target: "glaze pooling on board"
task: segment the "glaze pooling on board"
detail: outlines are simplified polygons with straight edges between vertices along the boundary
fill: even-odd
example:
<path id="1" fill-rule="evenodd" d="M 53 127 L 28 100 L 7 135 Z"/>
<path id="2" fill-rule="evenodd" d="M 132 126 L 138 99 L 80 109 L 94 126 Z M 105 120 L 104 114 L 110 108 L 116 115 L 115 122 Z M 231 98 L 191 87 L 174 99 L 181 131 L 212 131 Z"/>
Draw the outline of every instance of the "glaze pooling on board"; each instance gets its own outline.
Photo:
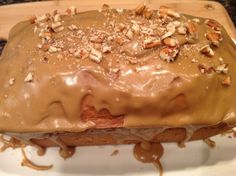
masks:
<path id="1" fill-rule="evenodd" d="M 211 29 L 204 23 L 205 19 L 199 18 L 199 22 L 194 22 L 197 29 L 198 38 L 187 42 L 183 36 L 175 33 L 173 37 L 178 40 L 179 50 L 174 62 L 169 63 L 161 59 L 160 53 L 164 45 L 159 46 L 149 49 L 143 49 L 140 37 L 127 29 L 123 43 L 110 42 L 111 51 L 102 53 L 102 57 L 95 51 L 95 55 L 84 58 L 78 58 L 78 55 L 70 54 L 75 44 L 81 48 L 90 46 L 90 55 L 95 47 L 99 47 L 92 35 L 91 30 L 106 36 L 103 40 L 108 40 L 109 35 L 121 23 L 126 25 L 131 24 L 135 21 L 146 24 L 146 28 L 151 28 L 151 21 L 156 19 L 157 10 L 149 19 L 134 14 L 133 10 L 125 10 L 120 13 L 109 10 L 83 12 L 73 16 L 61 16 L 63 23 L 63 30 L 53 33 L 54 40 L 64 46 L 57 51 L 53 48 L 43 51 L 38 31 L 34 32 L 35 26 L 28 21 L 19 23 L 11 30 L 8 43 L 1 57 L 0 64 L 0 82 L 2 86 L 0 90 L 0 132 L 49 132 L 60 131 L 79 132 L 91 128 L 96 128 L 96 124 L 91 120 L 84 121 L 80 119 L 84 107 L 83 102 L 89 97 L 86 105 L 95 107 L 97 111 L 106 109 L 114 116 L 124 116 L 123 127 L 182 127 L 190 125 L 212 125 L 224 122 L 234 126 L 236 119 L 236 96 L 235 92 L 236 84 L 234 77 L 236 73 L 236 47 L 224 30 L 222 32 L 223 40 L 218 48 L 214 48 L 214 56 L 208 57 L 199 51 L 201 47 L 209 43 L 204 34 Z M 224 63 L 228 64 L 229 71 L 232 81 L 229 87 L 221 86 L 225 75 L 216 73 L 203 74 L 197 65 L 202 64 L 208 67 L 217 67 L 220 63 L 219 58 L 223 58 Z M 82 34 L 82 38 L 77 37 L 70 29 L 73 23 Z M 177 19 L 181 22 L 194 21 L 193 17 L 183 15 Z M 161 33 L 150 34 L 160 37 Z M 145 39 L 146 34 L 142 34 Z M 86 41 L 89 36 L 90 41 Z M 133 27 L 134 31 L 138 28 Z"/>

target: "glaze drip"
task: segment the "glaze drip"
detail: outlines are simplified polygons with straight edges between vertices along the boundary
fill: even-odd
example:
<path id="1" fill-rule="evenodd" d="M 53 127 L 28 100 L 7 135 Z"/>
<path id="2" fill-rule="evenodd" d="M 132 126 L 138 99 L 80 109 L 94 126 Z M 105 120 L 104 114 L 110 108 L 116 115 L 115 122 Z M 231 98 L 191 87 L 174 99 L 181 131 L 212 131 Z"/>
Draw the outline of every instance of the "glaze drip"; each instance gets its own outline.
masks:
<path id="1" fill-rule="evenodd" d="M 162 176 L 163 174 L 163 168 L 160 161 L 161 158 L 164 153 L 164 149 L 162 145 L 159 143 L 151 143 L 144 141 L 143 142 L 136 144 L 133 151 L 134 153 L 135 158 L 140 161 L 144 163 L 153 163 L 156 168 L 157 166 L 157 170 L 158 168 L 160 174 L 158 175 Z"/>
<path id="2" fill-rule="evenodd" d="M 52 165 L 45 166 L 41 165 L 38 165 L 29 160 L 28 157 L 27 157 L 25 152 L 23 148 L 21 150 L 23 158 L 22 163 L 21 161 L 21 166 L 26 167 L 28 167 L 35 170 L 48 170 L 52 168 L 54 166 Z"/>

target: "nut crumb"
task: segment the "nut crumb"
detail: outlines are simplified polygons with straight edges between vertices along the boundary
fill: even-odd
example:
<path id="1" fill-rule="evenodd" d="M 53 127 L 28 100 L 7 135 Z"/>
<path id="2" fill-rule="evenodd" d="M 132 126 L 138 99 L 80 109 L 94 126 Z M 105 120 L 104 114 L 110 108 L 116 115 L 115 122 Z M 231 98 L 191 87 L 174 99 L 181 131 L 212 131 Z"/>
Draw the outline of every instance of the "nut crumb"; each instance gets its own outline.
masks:
<path id="1" fill-rule="evenodd" d="M 78 30 L 78 27 L 76 25 L 72 24 L 73 25 L 68 26 L 68 28 L 70 31 L 74 31 Z"/>
<path id="2" fill-rule="evenodd" d="M 228 72 L 228 68 L 227 64 L 222 64 L 216 67 L 216 72 L 220 74 L 227 74 Z"/>
<path id="3" fill-rule="evenodd" d="M 24 82 L 33 82 L 33 73 L 31 72 L 29 72 L 26 77 L 25 76 Z"/>
<path id="4" fill-rule="evenodd" d="M 223 86 L 228 87 L 231 85 L 231 78 L 232 77 L 228 76 L 221 82 Z"/>
<path id="5" fill-rule="evenodd" d="M 101 52 L 93 48 L 92 47 L 90 54 L 89 53 L 89 58 L 93 61 L 97 63 L 100 63 L 102 59 L 102 57 L 103 57 Z"/>
<path id="6" fill-rule="evenodd" d="M 15 82 L 15 78 L 10 78 L 9 81 L 9 85 L 11 85 L 12 86 Z"/>

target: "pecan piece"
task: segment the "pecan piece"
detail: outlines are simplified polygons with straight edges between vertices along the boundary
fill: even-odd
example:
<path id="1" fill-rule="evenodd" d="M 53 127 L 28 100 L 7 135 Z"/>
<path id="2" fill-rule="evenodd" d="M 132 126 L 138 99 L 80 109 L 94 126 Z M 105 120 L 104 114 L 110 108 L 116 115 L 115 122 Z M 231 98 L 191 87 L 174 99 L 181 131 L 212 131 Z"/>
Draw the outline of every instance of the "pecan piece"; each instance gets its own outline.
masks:
<path id="1" fill-rule="evenodd" d="M 214 30 L 219 31 L 221 31 L 222 27 L 223 26 L 216 21 L 212 19 L 208 19 L 205 21 L 205 25 L 206 24 L 211 28 Z"/>
<path id="2" fill-rule="evenodd" d="M 213 45 L 219 47 L 220 40 L 221 42 L 223 39 L 221 34 L 215 31 L 209 31 L 211 32 L 207 32 L 206 37 Z"/>
<path id="3" fill-rule="evenodd" d="M 161 49 L 160 52 L 160 58 L 165 61 L 167 62 L 171 62 L 175 61 L 177 55 L 179 51 L 178 49 L 171 47 L 165 47 Z"/>
<path id="4" fill-rule="evenodd" d="M 168 37 L 164 39 L 163 42 L 164 44 L 168 46 L 173 47 L 177 46 L 179 43 L 177 39 L 170 37 Z"/>
<path id="5" fill-rule="evenodd" d="M 201 53 L 209 57 L 210 57 L 214 56 L 214 52 L 209 45 L 206 45 L 202 47 L 201 46 L 200 51 Z"/>
<path id="6" fill-rule="evenodd" d="M 229 76 L 227 76 L 221 83 L 223 86 L 228 87 L 231 85 L 231 77 Z"/>
<path id="7" fill-rule="evenodd" d="M 165 15 L 172 17 L 179 18 L 180 16 L 181 15 L 168 7 L 164 6 L 161 6 L 159 10 L 161 16 L 167 16 Z"/>
<path id="8" fill-rule="evenodd" d="M 160 46 L 161 44 L 161 40 L 160 39 L 152 38 L 148 38 L 150 39 L 146 39 L 144 42 L 143 47 L 144 49 L 148 49 Z"/>
<path id="9" fill-rule="evenodd" d="M 135 9 L 135 14 L 138 15 L 142 15 L 145 9 L 146 9 L 146 5 L 143 3 L 139 4 Z"/>

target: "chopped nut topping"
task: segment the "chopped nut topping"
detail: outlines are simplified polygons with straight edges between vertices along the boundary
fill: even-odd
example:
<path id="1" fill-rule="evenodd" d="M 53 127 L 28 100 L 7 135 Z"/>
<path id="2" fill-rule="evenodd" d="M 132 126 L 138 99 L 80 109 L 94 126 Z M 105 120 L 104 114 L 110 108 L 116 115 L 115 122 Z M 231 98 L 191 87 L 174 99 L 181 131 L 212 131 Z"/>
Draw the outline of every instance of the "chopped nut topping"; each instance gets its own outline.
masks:
<path id="1" fill-rule="evenodd" d="M 187 33 L 187 28 L 184 26 L 182 25 L 177 28 L 177 32 L 180 34 L 184 34 L 183 35 Z"/>
<path id="2" fill-rule="evenodd" d="M 145 40 L 144 39 L 144 43 L 143 47 L 144 49 L 148 49 L 156 47 L 161 46 L 161 40 L 158 38 L 149 38 Z"/>
<path id="3" fill-rule="evenodd" d="M 64 28 L 64 27 L 61 22 L 54 22 L 56 23 L 52 23 L 51 26 L 54 32 L 59 32 L 63 30 Z"/>
<path id="4" fill-rule="evenodd" d="M 153 13 L 153 11 L 149 9 L 145 10 L 144 9 L 144 14 L 143 14 L 145 18 L 150 19 L 152 17 Z"/>
<path id="5" fill-rule="evenodd" d="M 230 86 L 231 84 L 231 78 L 232 77 L 228 76 L 222 81 L 222 85 L 226 87 Z"/>
<path id="6" fill-rule="evenodd" d="M 219 58 L 220 63 L 221 62 L 224 62 L 223 58 Z"/>
<path id="7" fill-rule="evenodd" d="M 198 61 L 196 59 L 192 59 L 191 62 L 193 63 L 197 63 Z"/>
<path id="8" fill-rule="evenodd" d="M 139 33 L 140 31 L 140 27 L 137 23 L 133 23 L 132 28 L 132 29 L 135 33 Z"/>
<path id="9" fill-rule="evenodd" d="M 98 36 L 92 36 L 90 39 L 91 42 L 96 43 L 102 43 L 103 41 L 103 39 Z"/>
<path id="10" fill-rule="evenodd" d="M 61 48 L 57 48 L 53 46 L 50 46 L 48 50 L 50 53 L 55 53 L 61 51 Z"/>
<path id="11" fill-rule="evenodd" d="M 74 31 L 78 30 L 78 27 L 75 25 L 73 24 L 69 26 L 68 27 L 69 30 Z"/>
<path id="12" fill-rule="evenodd" d="M 133 33 L 131 29 L 129 29 L 126 34 L 125 36 L 129 39 L 132 40 L 133 38 Z"/>
<path id="13" fill-rule="evenodd" d="M 196 26 L 193 22 L 189 22 L 185 24 L 187 25 L 186 26 L 187 30 L 189 33 L 190 34 L 197 37 L 196 34 L 197 36 L 197 31 L 198 31 Z"/>
<path id="14" fill-rule="evenodd" d="M 102 59 L 102 57 L 103 57 L 101 52 L 93 48 L 92 49 L 89 55 L 90 59 L 95 62 L 100 63 Z"/>
<path id="15" fill-rule="evenodd" d="M 167 32 L 160 38 L 163 39 L 164 39 L 171 36 L 175 33 L 176 30 L 175 29 L 176 25 L 175 27 L 174 23 L 170 23 L 165 27 L 167 28 Z"/>
<path id="16" fill-rule="evenodd" d="M 219 31 L 221 31 L 222 27 L 218 22 L 212 19 L 208 19 L 205 21 L 205 25 L 206 24 L 211 28 L 214 30 Z"/>
<path id="17" fill-rule="evenodd" d="M 33 73 L 31 72 L 29 72 L 26 77 L 25 76 L 24 82 L 32 82 L 33 80 Z"/>
<path id="18" fill-rule="evenodd" d="M 214 56 L 214 52 L 209 45 L 207 45 L 203 46 L 201 49 L 200 47 L 200 52 L 209 57 L 210 57 Z"/>
<path id="19" fill-rule="evenodd" d="M 41 16 L 37 17 L 35 22 L 38 23 L 39 22 L 43 23 L 47 22 L 50 18 L 50 14 L 46 13 L 48 14 L 44 14 Z"/>
<path id="20" fill-rule="evenodd" d="M 135 14 L 140 15 L 142 15 L 145 9 L 146 9 L 146 5 L 142 3 L 143 4 L 139 4 L 135 9 Z"/>
<path id="21" fill-rule="evenodd" d="M 9 85 L 13 85 L 15 82 L 15 78 L 10 78 L 9 81 Z"/>
<path id="22" fill-rule="evenodd" d="M 40 45 L 42 50 L 46 52 L 47 51 L 49 50 L 50 46 L 47 44 L 42 44 L 44 45 Z"/>
<path id="23" fill-rule="evenodd" d="M 160 15 L 162 16 L 166 16 L 167 15 L 171 17 L 179 18 L 180 16 L 181 15 L 168 7 L 164 6 L 161 6 L 159 10 L 160 11 Z"/>
<path id="24" fill-rule="evenodd" d="M 103 53 L 107 53 L 111 52 L 111 47 L 109 46 L 104 46 L 102 49 L 102 50 Z"/>
<path id="25" fill-rule="evenodd" d="M 193 18 L 192 21 L 198 23 L 200 23 L 200 19 L 197 18 Z"/>
<path id="26" fill-rule="evenodd" d="M 119 45 L 123 45 L 125 41 L 122 37 L 119 36 L 115 38 L 115 40 Z"/>
<path id="27" fill-rule="evenodd" d="M 89 55 L 88 51 L 84 49 L 81 49 L 77 50 L 74 54 L 75 57 L 80 59 L 84 59 L 88 57 Z"/>
<path id="28" fill-rule="evenodd" d="M 116 11 L 120 14 L 122 14 L 124 10 L 122 9 L 124 8 L 117 8 Z"/>
<path id="29" fill-rule="evenodd" d="M 206 74 L 210 74 L 216 71 L 215 70 L 213 67 L 207 67 L 207 66 L 202 64 L 198 64 L 198 69 L 199 69 L 201 73 Z"/>
<path id="30" fill-rule="evenodd" d="M 58 22 L 62 21 L 60 14 L 54 14 L 56 15 L 52 18 L 54 18 L 54 22 Z"/>
<path id="31" fill-rule="evenodd" d="M 221 34 L 217 32 L 213 31 L 209 31 L 208 33 L 207 31 L 206 37 L 210 42 L 211 40 L 211 43 L 215 46 L 219 47 L 219 42 L 223 40 L 221 39 L 223 39 Z"/>
<path id="32" fill-rule="evenodd" d="M 103 4 L 102 6 L 102 10 L 109 10 L 110 8 L 111 7 L 107 4 Z"/>
<path id="33" fill-rule="evenodd" d="M 177 55 L 179 51 L 178 49 L 169 47 L 165 47 L 161 49 L 160 52 L 160 58 L 163 60 L 167 62 L 171 62 L 175 61 Z"/>
<path id="34" fill-rule="evenodd" d="M 179 42 L 177 41 L 179 40 L 169 37 L 167 39 L 166 37 L 163 41 L 164 44 L 168 46 L 173 47 L 177 46 Z"/>
<path id="35" fill-rule="evenodd" d="M 73 6 L 72 6 L 66 10 L 67 14 L 72 16 L 77 14 L 77 8 Z"/>
<path id="36" fill-rule="evenodd" d="M 29 19 L 29 20 L 31 24 L 34 24 L 36 22 L 37 18 L 38 17 L 34 16 Z"/>
<path id="37" fill-rule="evenodd" d="M 216 72 L 220 74 L 227 74 L 228 72 L 228 68 L 227 64 L 222 64 L 216 67 Z"/>

